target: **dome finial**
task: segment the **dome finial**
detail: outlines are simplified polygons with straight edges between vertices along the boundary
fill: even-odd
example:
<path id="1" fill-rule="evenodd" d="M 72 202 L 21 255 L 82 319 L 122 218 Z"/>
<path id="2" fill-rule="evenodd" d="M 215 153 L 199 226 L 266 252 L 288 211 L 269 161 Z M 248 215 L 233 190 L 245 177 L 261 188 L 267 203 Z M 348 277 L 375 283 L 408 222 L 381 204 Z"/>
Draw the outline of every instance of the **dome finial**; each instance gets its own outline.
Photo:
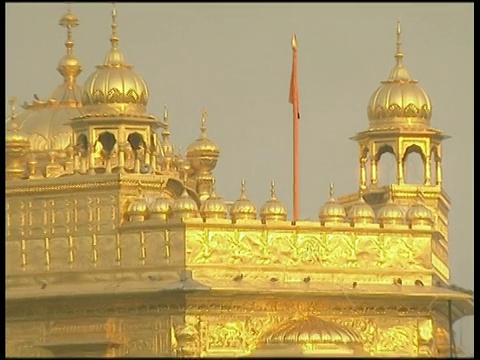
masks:
<path id="1" fill-rule="evenodd" d="M 162 131 L 162 136 L 164 139 L 164 140 L 168 138 L 170 134 L 169 127 L 169 119 L 167 106 L 165 103 L 164 108 L 164 113 L 163 117 L 164 123 L 164 127 Z"/>
<path id="2" fill-rule="evenodd" d="M 334 183 L 332 182 L 330 182 L 329 187 L 329 194 L 330 200 L 334 200 Z"/>
<path id="3" fill-rule="evenodd" d="M 403 66 L 402 61 L 404 56 L 401 50 L 401 33 L 402 31 L 400 21 L 397 22 L 396 37 L 396 52 L 395 54 L 396 64 L 391 71 L 389 76 L 388 81 L 394 82 L 411 81 L 410 75 L 405 67 Z"/>
<path id="4" fill-rule="evenodd" d="M 246 181 L 247 180 L 243 179 L 241 181 L 241 194 L 240 199 L 245 199 L 247 198 L 246 193 Z"/>
<path id="5" fill-rule="evenodd" d="M 18 102 L 17 98 L 14 96 L 9 98 L 8 103 L 10 106 L 10 118 L 13 123 L 16 119 L 18 115 L 16 111 L 16 107 Z"/>
<path id="6" fill-rule="evenodd" d="M 70 2 L 68 5 L 67 11 L 63 17 L 59 20 L 59 25 L 67 29 L 67 39 L 65 43 L 66 49 L 66 55 L 61 59 L 57 69 L 67 82 L 71 83 L 75 81 L 74 80 L 80 73 L 82 71 L 80 62 L 73 54 L 74 40 L 73 42 L 72 29 L 79 25 L 79 21 L 77 17 L 72 13 Z"/>
<path id="7" fill-rule="evenodd" d="M 276 199 L 275 188 L 275 182 L 273 179 L 271 182 L 271 187 L 270 191 L 271 195 L 271 199 Z"/>
<path id="8" fill-rule="evenodd" d="M 396 51 L 395 57 L 397 60 L 397 64 L 399 65 L 403 57 L 403 53 L 401 51 L 401 43 L 402 45 L 401 38 L 401 26 L 400 21 L 397 21 L 397 32 Z"/>
<path id="9" fill-rule="evenodd" d="M 117 15 L 115 3 L 112 3 L 112 22 L 111 26 L 112 30 L 112 34 L 110 40 L 111 43 L 113 48 L 116 49 L 118 44 L 119 40 L 117 33 L 117 23 L 116 21 Z"/>
<path id="10" fill-rule="evenodd" d="M 206 123 L 208 115 L 208 113 L 206 109 L 204 107 L 201 111 L 202 115 L 201 122 L 201 138 L 207 138 L 206 130 L 207 131 Z"/>

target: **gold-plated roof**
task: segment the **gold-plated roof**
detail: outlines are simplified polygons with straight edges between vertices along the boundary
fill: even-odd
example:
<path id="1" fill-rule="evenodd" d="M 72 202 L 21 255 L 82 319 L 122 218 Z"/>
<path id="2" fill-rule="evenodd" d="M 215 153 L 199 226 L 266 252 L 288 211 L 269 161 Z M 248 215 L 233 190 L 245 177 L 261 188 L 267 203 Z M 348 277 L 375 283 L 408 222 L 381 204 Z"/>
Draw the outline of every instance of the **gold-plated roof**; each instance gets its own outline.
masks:
<path id="1" fill-rule="evenodd" d="M 231 216 L 234 221 L 242 219 L 252 219 L 250 220 L 256 219 L 257 213 L 257 208 L 255 204 L 247 197 L 246 192 L 246 181 L 242 179 L 241 186 L 241 194 L 239 198 L 233 204 L 231 210 Z"/>
<path id="2" fill-rule="evenodd" d="M 185 186 L 180 197 L 174 201 L 172 208 L 173 214 L 182 217 L 186 218 L 191 217 L 198 217 L 199 213 L 197 204 L 188 193 L 187 189 Z"/>
<path id="3" fill-rule="evenodd" d="M 333 183 L 330 183 L 329 199 L 322 207 L 319 212 L 319 218 L 321 222 L 344 222 L 346 217 L 346 212 L 344 207 L 338 202 L 334 196 L 334 187 Z"/>
<path id="4" fill-rule="evenodd" d="M 402 208 L 398 205 L 393 202 L 392 196 L 390 196 L 386 204 L 378 210 L 377 217 L 380 224 L 402 224 L 405 220 L 405 214 Z"/>
<path id="5" fill-rule="evenodd" d="M 359 192 L 359 200 L 354 204 L 352 206 L 348 212 L 348 217 L 352 222 L 357 223 L 372 223 L 375 219 L 375 213 L 372 207 L 368 204 L 364 200 L 362 192 Z"/>
<path id="6" fill-rule="evenodd" d="M 430 225 L 433 221 L 433 214 L 431 210 L 426 207 L 421 198 L 421 194 L 419 192 L 417 199 L 415 203 L 409 207 L 406 213 L 406 219 L 408 223 L 413 224 L 425 224 Z"/>
<path id="7" fill-rule="evenodd" d="M 202 204 L 200 209 L 200 213 L 203 218 L 226 219 L 228 215 L 228 209 L 225 203 L 222 198 L 216 194 L 215 188 L 215 184 L 213 184 L 212 191 L 209 197 Z"/>
<path id="8" fill-rule="evenodd" d="M 371 97 L 368 106 L 367 111 L 371 129 L 382 128 L 419 126 L 424 127 L 428 126 L 432 112 L 432 106 L 429 97 L 425 91 L 418 85 L 418 81 L 411 79 L 408 71 L 403 64 L 403 54 L 401 51 L 401 31 L 400 22 L 397 25 L 397 50 L 395 55 L 396 63 L 387 80 L 381 82 L 381 86 L 377 88 Z"/>
<path id="9" fill-rule="evenodd" d="M 96 70 L 89 76 L 85 82 L 82 98 L 84 106 L 88 106 L 87 112 L 92 115 L 99 114 L 116 115 L 120 114 L 135 115 L 141 115 L 145 114 L 149 93 L 147 85 L 143 78 L 133 70 L 133 66 L 126 63 L 125 58 L 123 54 L 118 47 L 119 39 L 117 35 L 117 13 L 115 7 L 113 7 L 112 14 L 112 34 L 110 39 L 111 47 L 106 56 L 103 64 L 96 66 Z"/>
<path id="10" fill-rule="evenodd" d="M 361 344 L 362 340 L 358 333 L 352 329 L 349 329 L 333 322 L 326 321 L 314 316 L 306 316 L 287 321 L 280 325 L 275 329 L 265 335 L 263 341 L 266 343 L 279 343 L 283 344 L 287 343 L 306 344 L 304 343 L 315 344 Z"/>
<path id="11" fill-rule="evenodd" d="M 80 62 L 73 53 L 74 42 L 72 38 L 72 29 L 80 24 L 78 19 L 69 9 L 65 15 L 60 20 L 59 24 L 67 29 L 67 39 L 65 43 L 67 51 L 66 55 L 60 60 L 57 69 L 63 77 L 63 83 L 59 85 L 46 100 L 41 100 L 36 94 L 32 103 L 25 102 L 22 106 L 25 110 L 18 114 L 18 122 L 21 129 L 29 137 L 32 151 L 45 151 L 50 149 L 59 150 L 65 150 L 71 142 L 71 128 L 67 125 L 72 117 L 83 115 L 81 100 L 81 87 L 77 84 L 76 79 L 81 72 L 81 66 Z"/>
<path id="12" fill-rule="evenodd" d="M 194 170 L 201 172 L 207 172 L 211 171 L 215 168 L 220 152 L 220 147 L 207 137 L 207 131 L 206 123 L 207 117 L 207 112 L 204 108 L 202 111 L 201 128 L 201 136 L 188 146 L 186 156 Z"/>
<path id="13" fill-rule="evenodd" d="M 271 196 L 262 207 L 260 212 L 262 220 L 272 220 L 279 221 L 277 220 L 285 221 L 287 217 L 287 210 L 285 206 L 276 198 L 275 191 L 275 184 L 273 180 L 271 183 Z"/>

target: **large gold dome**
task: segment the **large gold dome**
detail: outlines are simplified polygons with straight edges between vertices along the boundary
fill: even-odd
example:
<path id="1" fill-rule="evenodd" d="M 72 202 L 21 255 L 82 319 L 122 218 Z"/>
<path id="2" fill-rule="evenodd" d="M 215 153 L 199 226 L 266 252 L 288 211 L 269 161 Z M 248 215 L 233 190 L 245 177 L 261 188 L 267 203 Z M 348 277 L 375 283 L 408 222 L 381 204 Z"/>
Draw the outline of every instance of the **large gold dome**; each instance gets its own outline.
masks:
<path id="1" fill-rule="evenodd" d="M 76 82 L 76 78 L 81 72 L 81 65 L 79 60 L 74 56 L 73 51 L 74 43 L 72 39 L 71 29 L 79 24 L 79 20 L 69 10 L 61 19 L 59 23 L 62 26 L 67 28 L 67 40 L 65 44 L 68 53 L 58 62 L 57 70 L 63 77 L 64 81 L 52 93 L 47 100 L 40 100 L 38 96 L 34 95 L 35 99 L 29 104 L 25 102 L 22 106 L 25 110 L 19 113 L 17 121 L 22 131 L 28 138 L 33 152 L 40 152 L 52 149 L 55 150 L 64 150 L 70 145 L 71 139 L 71 129 L 68 124 L 72 118 L 83 114 L 81 99 L 81 88 Z"/>
<path id="2" fill-rule="evenodd" d="M 381 82 L 381 84 L 374 92 L 371 96 L 368 104 L 367 111 L 371 129 L 386 128 L 419 127 L 428 127 L 432 113 L 432 107 L 430 99 L 427 93 L 418 85 L 418 81 L 411 79 L 408 71 L 403 64 L 403 54 L 400 49 L 400 37 L 401 31 L 400 24 L 397 25 L 397 51 L 395 55 L 396 63 L 387 80 Z"/>
<path id="3" fill-rule="evenodd" d="M 143 78 L 133 70 L 133 66 L 126 63 L 123 53 L 119 50 L 118 45 L 119 39 L 116 32 L 116 10 L 112 11 L 112 35 L 110 39 L 111 44 L 111 48 L 106 56 L 103 64 L 96 66 L 96 70 L 85 81 L 82 99 L 84 106 L 88 106 L 88 112 L 103 115 L 110 112 L 126 114 L 145 114 L 149 93 L 147 85 Z"/>

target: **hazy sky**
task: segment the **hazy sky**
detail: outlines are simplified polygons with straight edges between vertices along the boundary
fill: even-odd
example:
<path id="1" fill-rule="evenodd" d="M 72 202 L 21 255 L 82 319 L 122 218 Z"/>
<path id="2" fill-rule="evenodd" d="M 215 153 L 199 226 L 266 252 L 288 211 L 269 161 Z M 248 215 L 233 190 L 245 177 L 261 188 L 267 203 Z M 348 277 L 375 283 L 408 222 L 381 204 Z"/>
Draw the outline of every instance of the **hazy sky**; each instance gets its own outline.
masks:
<path id="1" fill-rule="evenodd" d="M 173 142 L 184 149 L 198 137 L 202 106 L 208 109 L 208 135 L 223 149 L 216 171 L 218 193 L 231 201 L 239 197 L 240 179 L 246 178 L 248 195 L 260 207 L 269 196 L 269 182 L 274 178 L 278 195 L 292 214 L 292 109 L 288 99 L 292 54 L 290 42 L 292 33 L 296 32 L 298 40 L 298 66 L 301 114 L 300 127 L 300 217 L 316 219 L 318 210 L 327 199 L 329 182 L 334 181 L 337 196 L 354 192 L 358 189 L 358 145 L 347 138 L 368 127 L 366 108 L 370 95 L 387 76 L 394 63 L 396 21 L 401 20 L 404 63 L 410 73 L 429 94 L 433 105 L 432 126 L 443 130 L 453 137 L 445 142 L 443 161 L 444 186 L 452 201 L 450 217 L 450 254 L 452 282 L 473 290 L 473 70 L 473 4 L 326 4 L 215 4 L 121 3 L 117 5 L 120 46 L 126 58 L 146 80 L 150 90 L 149 112 L 161 117 L 164 104 L 168 104 Z M 34 93 L 45 99 L 63 79 L 54 69 L 65 51 L 66 30 L 57 24 L 67 7 L 63 4 L 11 4 L 6 4 L 6 95 L 18 97 L 20 103 L 32 100 Z M 102 62 L 110 45 L 111 3 L 80 3 L 72 5 L 72 10 L 80 18 L 80 26 L 74 29 L 75 53 L 82 61 L 83 71 L 79 78 L 80 84 Z M 457 340 L 473 353 L 473 317 L 460 323 Z M 395 179 L 394 171 L 390 168 L 387 178 Z"/>

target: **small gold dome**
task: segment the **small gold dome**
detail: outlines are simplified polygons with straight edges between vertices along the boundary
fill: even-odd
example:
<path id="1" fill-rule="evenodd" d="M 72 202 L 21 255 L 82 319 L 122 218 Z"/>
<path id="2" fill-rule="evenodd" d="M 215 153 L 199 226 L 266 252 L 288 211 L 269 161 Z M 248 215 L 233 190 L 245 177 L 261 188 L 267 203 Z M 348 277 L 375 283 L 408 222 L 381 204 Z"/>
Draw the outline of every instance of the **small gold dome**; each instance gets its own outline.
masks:
<path id="1" fill-rule="evenodd" d="M 416 203 L 409 207 L 406 213 L 406 219 L 409 224 L 424 225 L 432 225 L 433 221 L 433 214 L 431 210 L 426 207 L 418 196 Z"/>
<path id="2" fill-rule="evenodd" d="M 214 219 L 226 219 L 228 214 L 228 209 L 225 203 L 221 197 L 217 195 L 214 187 L 209 197 L 209 198 L 204 201 L 201 206 L 200 211 L 201 216 L 205 219 L 209 218 Z"/>
<path id="3" fill-rule="evenodd" d="M 187 149 L 186 156 L 191 166 L 195 171 L 202 172 L 210 172 L 215 168 L 220 152 L 219 146 L 209 139 L 206 132 L 206 120 L 207 114 L 205 110 L 203 110 L 202 115 L 201 134 L 199 138 L 189 145 Z"/>
<path id="4" fill-rule="evenodd" d="M 28 136 L 21 131 L 17 122 L 13 119 L 7 124 L 5 141 L 7 147 L 30 147 Z M 12 114 L 12 118 L 16 115 Z"/>
<path id="5" fill-rule="evenodd" d="M 378 221 L 381 225 L 388 224 L 400 224 L 404 223 L 405 219 L 405 215 L 403 209 L 399 206 L 394 203 L 390 196 L 386 204 L 378 210 L 377 217 Z"/>
<path id="6" fill-rule="evenodd" d="M 172 208 L 173 214 L 176 216 L 185 218 L 194 217 L 198 217 L 198 206 L 196 202 L 189 195 L 186 187 L 184 187 L 182 194 L 179 198 L 174 201 Z"/>
<path id="7" fill-rule="evenodd" d="M 172 211 L 174 201 L 165 193 L 164 189 L 162 189 L 159 195 L 155 200 L 151 206 L 150 210 L 152 218 L 158 218 L 166 220 L 171 216 L 173 209 Z"/>
<path id="8" fill-rule="evenodd" d="M 129 205 L 127 209 L 127 214 L 130 221 L 142 221 L 146 220 L 149 216 L 150 212 L 148 203 L 140 190 L 139 194 Z"/>
<path id="9" fill-rule="evenodd" d="M 126 63 L 123 53 L 119 50 L 118 45 L 119 39 L 116 32 L 116 11 L 114 7 L 112 14 L 112 34 L 110 41 L 112 46 L 105 58 L 103 65 L 96 66 L 97 70 L 90 75 L 85 82 L 82 99 L 84 106 L 88 106 L 88 112 L 101 112 L 112 111 L 114 115 L 121 114 L 145 114 L 149 94 L 148 88 L 143 78 L 133 70 L 133 66 Z"/>
<path id="10" fill-rule="evenodd" d="M 355 204 L 354 203 L 348 212 L 348 217 L 350 221 L 357 224 L 366 223 L 373 223 L 375 219 L 375 213 L 372 207 L 366 203 L 361 193 L 359 199 Z"/>
<path id="11" fill-rule="evenodd" d="M 263 342 L 273 344 L 273 343 L 280 344 L 296 343 L 301 344 L 362 344 L 362 338 L 352 329 L 346 328 L 336 323 L 323 320 L 319 318 L 311 316 L 307 316 L 287 321 L 275 328 L 273 331 L 267 332 L 263 338 Z"/>
<path id="12" fill-rule="evenodd" d="M 338 203 L 334 196 L 334 188 L 332 182 L 330 185 L 330 191 L 329 193 L 330 197 L 328 201 L 322 207 L 319 212 L 319 218 L 322 223 L 329 222 L 344 222 L 346 218 L 346 213 L 345 209 L 342 205 Z"/>
<path id="13" fill-rule="evenodd" d="M 397 51 L 395 55 L 396 60 L 396 64 L 390 73 L 389 77 L 371 96 L 368 106 L 367 111 L 371 129 L 383 128 L 420 126 L 426 128 L 429 124 L 432 113 L 432 106 L 429 97 L 425 91 L 418 85 L 418 81 L 412 79 L 403 64 L 403 54 L 400 49 L 400 37 L 401 31 L 400 24 L 397 25 Z"/>
<path id="14" fill-rule="evenodd" d="M 239 199 L 234 202 L 231 211 L 232 220 L 236 221 L 237 220 L 245 220 L 249 219 L 252 220 L 256 219 L 257 213 L 257 208 L 253 202 L 246 197 L 246 181 L 242 179 L 241 186 L 241 194 Z"/>
<path id="15" fill-rule="evenodd" d="M 261 220 L 264 221 L 270 220 L 277 221 L 285 221 L 287 218 L 287 210 L 285 206 L 276 198 L 275 193 L 275 185 L 273 180 L 271 183 L 271 196 L 262 207 L 260 213 L 261 211 Z"/>

